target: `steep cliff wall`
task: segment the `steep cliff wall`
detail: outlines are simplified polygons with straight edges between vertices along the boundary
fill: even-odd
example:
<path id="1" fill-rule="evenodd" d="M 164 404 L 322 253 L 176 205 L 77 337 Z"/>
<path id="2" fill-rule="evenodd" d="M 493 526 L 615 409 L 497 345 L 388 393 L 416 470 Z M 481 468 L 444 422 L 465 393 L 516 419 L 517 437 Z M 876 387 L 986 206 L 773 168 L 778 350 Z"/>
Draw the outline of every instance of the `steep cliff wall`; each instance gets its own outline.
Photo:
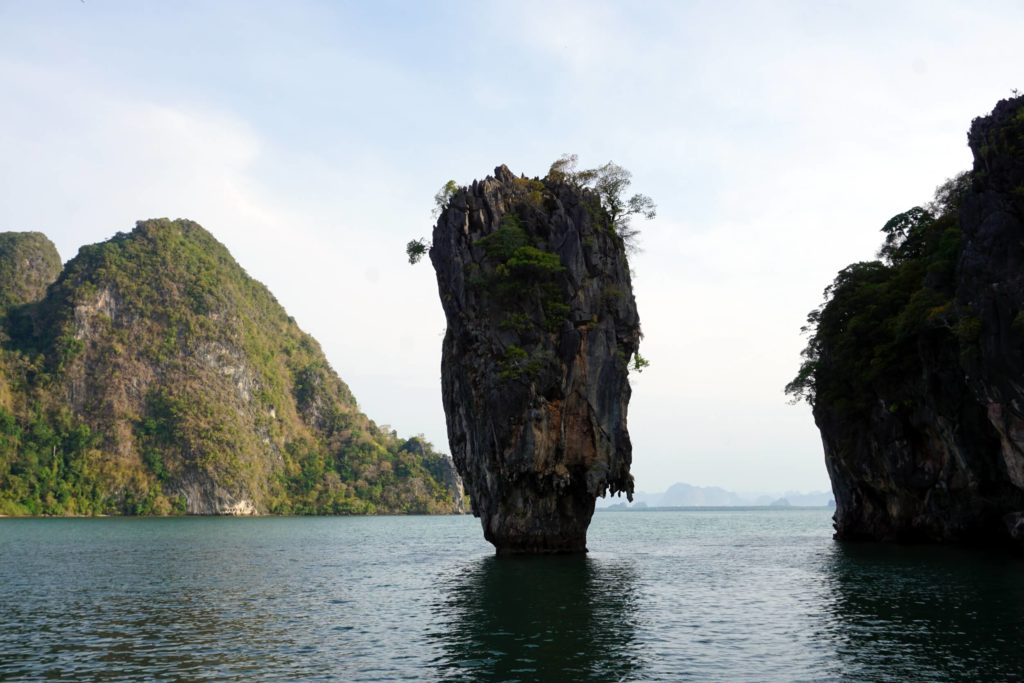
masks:
<path id="1" fill-rule="evenodd" d="M 503 165 L 492 176 L 454 193 L 435 226 L 430 254 L 448 324 L 442 354 L 442 394 L 453 458 L 468 490 L 474 514 L 480 517 L 486 538 L 501 552 L 558 552 L 586 550 L 586 533 L 598 494 L 632 493 L 631 446 L 626 426 L 629 387 L 626 365 L 639 346 L 639 324 L 623 242 L 596 194 L 564 180 L 517 178 Z"/>
<path id="2" fill-rule="evenodd" d="M 968 137 L 975 160 L 972 170 L 941 187 L 935 201 L 895 217 L 885 226 L 886 240 L 879 262 L 853 264 L 843 271 L 826 293 L 826 305 L 811 314 L 812 335 L 802 370 L 788 390 L 811 400 L 837 502 L 835 521 L 837 539 L 859 539 L 997 542 L 1024 536 L 1024 97 L 1000 102 L 991 115 L 974 121 Z"/>
<path id="3" fill-rule="evenodd" d="M 449 460 L 420 439 L 405 440 L 373 423 L 361 411 L 345 383 L 334 373 L 313 337 L 303 333 L 267 289 L 247 275 L 221 243 L 195 222 L 162 220 L 141 221 L 133 231 L 82 249 L 37 302 L 10 308 L 4 322 L 7 338 L 0 360 L 9 396 L 0 413 L 0 511 L 14 514 L 179 513 L 202 514 L 428 512 L 460 511 L 462 493 Z"/>
<path id="4" fill-rule="evenodd" d="M 975 158 L 972 190 L 964 199 L 960 216 L 963 233 L 963 250 L 960 258 L 956 299 L 964 319 L 969 320 L 976 334 L 962 360 L 965 380 L 998 436 L 999 470 L 1016 489 L 1024 491 L 1024 96 L 998 104 L 990 116 L 976 120 L 970 129 L 969 142 Z M 1017 501 L 1017 510 L 1024 510 L 1024 502 Z"/>

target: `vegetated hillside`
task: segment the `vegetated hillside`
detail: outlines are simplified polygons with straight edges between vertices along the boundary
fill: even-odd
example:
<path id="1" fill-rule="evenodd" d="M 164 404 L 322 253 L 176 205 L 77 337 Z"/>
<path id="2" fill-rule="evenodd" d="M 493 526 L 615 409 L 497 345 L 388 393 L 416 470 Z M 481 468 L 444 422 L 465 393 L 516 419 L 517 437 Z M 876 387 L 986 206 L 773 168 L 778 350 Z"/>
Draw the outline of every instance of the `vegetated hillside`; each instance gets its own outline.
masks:
<path id="1" fill-rule="evenodd" d="M 932 203 L 912 208 L 886 222 L 880 260 L 849 265 L 826 291 L 826 304 L 809 315 L 810 338 L 800 372 L 786 390 L 809 401 L 823 438 L 827 466 L 837 500 L 836 529 L 838 538 L 922 540 L 1024 540 L 1024 97 L 1001 101 L 990 116 L 975 120 L 967 137 L 975 158 L 973 169 L 941 185 Z"/>
<path id="2" fill-rule="evenodd" d="M 437 453 L 420 438 L 405 440 L 379 428 L 361 412 L 351 392 L 329 365 L 315 339 L 302 332 L 265 287 L 248 276 L 220 243 L 195 222 L 163 219 L 139 222 L 133 231 L 81 249 L 39 299 L 26 303 L 24 289 L 5 279 L 0 295 L 17 304 L 5 309 L 0 390 L 0 514 L 66 514 L 437 513 L 461 511 L 461 485 L 447 456 Z M 13 266 L 0 263 L 0 274 Z"/>

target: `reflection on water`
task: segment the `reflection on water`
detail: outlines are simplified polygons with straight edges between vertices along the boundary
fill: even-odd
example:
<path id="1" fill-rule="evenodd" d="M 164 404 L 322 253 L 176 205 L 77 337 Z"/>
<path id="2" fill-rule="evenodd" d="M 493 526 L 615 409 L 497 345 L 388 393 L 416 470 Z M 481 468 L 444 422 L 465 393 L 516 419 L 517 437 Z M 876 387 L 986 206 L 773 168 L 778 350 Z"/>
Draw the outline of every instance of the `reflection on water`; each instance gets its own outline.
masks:
<path id="1" fill-rule="evenodd" d="M 918 680 L 941 680 L 988 681 L 1019 680 L 1024 674 L 1024 568 L 1019 557 L 961 548 L 890 546 L 875 544 L 836 544 L 824 567 L 830 594 L 830 606 L 824 624 L 835 653 L 835 671 L 849 680 L 897 681 Z"/>
<path id="2" fill-rule="evenodd" d="M 636 643 L 635 622 L 637 618 L 636 579 L 634 567 L 629 561 L 597 559 L 581 556 L 526 557 L 489 557 L 476 560 L 444 581 L 442 595 L 433 607 L 436 624 L 431 636 L 439 643 L 442 654 L 436 663 L 436 673 L 443 679 L 483 681 L 548 680 L 590 680 L 613 681 L 634 679 L 640 666 L 642 649 Z"/>

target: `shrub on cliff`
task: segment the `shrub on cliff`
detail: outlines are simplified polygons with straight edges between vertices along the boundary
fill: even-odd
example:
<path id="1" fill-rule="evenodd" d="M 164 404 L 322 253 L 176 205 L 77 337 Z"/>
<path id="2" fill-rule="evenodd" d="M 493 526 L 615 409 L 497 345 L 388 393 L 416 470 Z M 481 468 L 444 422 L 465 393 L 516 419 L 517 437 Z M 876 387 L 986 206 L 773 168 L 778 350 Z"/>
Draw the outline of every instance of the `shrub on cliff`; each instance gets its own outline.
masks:
<path id="1" fill-rule="evenodd" d="M 901 382 L 906 378 L 917 355 L 914 347 L 927 335 L 954 335 L 959 322 L 954 301 L 954 273 L 961 246 L 961 235 L 958 221 L 959 201 L 970 179 L 966 172 L 939 186 L 933 201 L 894 216 L 883 227 L 884 241 L 878 253 L 880 260 L 853 264 L 842 270 L 824 292 L 824 303 L 809 314 L 803 332 L 809 336 L 798 375 L 784 388 L 794 401 L 805 400 L 812 405 L 821 397 L 844 410 L 864 409 L 875 395 L 899 396 Z"/>
<path id="2" fill-rule="evenodd" d="M 639 215 L 647 219 L 656 218 L 656 205 L 650 197 L 639 193 L 627 197 L 627 192 L 632 180 L 632 173 L 612 161 L 592 169 L 577 170 L 578 157 L 574 154 L 566 154 L 551 165 L 547 178 L 551 180 L 572 183 L 579 187 L 592 189 L 598 196 L 601 207 L 607 212 L 616 231 L 624 241 L 628 253 L 634 253 L 638 248 L 639 231 L 632 223 L 632 217 Z"/>
<path id="3" fill-rule="evenodd" d="M 566 154 L 551 164 L 547 176 L 543 179 L 520 179 L 524 191 L 524 199 L 528 203 L 538 207 L 543 201 L 545 182 L 570 184 L 581 189 L 585 188 L 593 192 L 598 202 L 591 214 L 599 219 L 604 213 L 610 218 L 611 226 L 623 240 L 628 253 L 635 253 L 639 248 L 639 230 L 632 224 L 632 217 L 639 216 L 648 219 L 656 218 L 657 206 L 649 196 L 638 193 L 627 196 L 627 192 L 633 180 L 631 172 L 612 162 L 590 169 L 578 169 L 578 155 Z M 456 181 L 449 179 L 435 195 L 433 217 L 437 218 L 455 195 L 459 188 Z M 407 242 L 406 254 L 410 264 L 417 264 L 431 247 L 424 237 Z"/>

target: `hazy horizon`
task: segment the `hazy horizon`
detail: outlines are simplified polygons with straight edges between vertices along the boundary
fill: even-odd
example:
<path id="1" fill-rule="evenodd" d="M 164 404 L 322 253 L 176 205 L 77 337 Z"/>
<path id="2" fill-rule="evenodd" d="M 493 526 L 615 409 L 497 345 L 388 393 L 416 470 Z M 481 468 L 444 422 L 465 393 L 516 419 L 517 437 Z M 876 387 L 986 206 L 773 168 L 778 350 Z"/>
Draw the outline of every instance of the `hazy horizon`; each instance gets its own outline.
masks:
<path id="1" fill-rule="evenodd" d="M 649 3 L 638 9 L 611 2 L 519 3 L 513 6 L 463 3 L 186 2 L 170 4 L 91 1 L 0 4 L 0 83 L 6 95 L 0 114 L 0 230 L 42 230 L 64 258 L 150 217 L 191 218 L 210 230 L 320 344 L 369 417 L 406 435 L 421 434 L 448 451 L 438 378 L 443 317 L 430 265 L 408 266 L 403 245 L 431 232 L 432 196 L 449 177 L 463 185 L 505 163 L 517 174 L 544 175 L 552 160 L 573 151 L 585 166 L 613 160 L 634 172 L 634 188 L 658 202 L 658 219 L 640 223 L 642 251 L 631 260 L 649 370 L 634 376 L 629 418 L 637 490 L 662 491 L 677 481 L 738 491 L 828 491 L 820 440 L 806 405 L 789 406 L 782 390 L 799 366 L 800 326 L 840 268 L 875 256 L 882 225 L 894 214 L 929 200 L 936 185 L 971 165 L 965 134 L 971 121 L 1021 85 L 1017 45 L 1024 23 L 1024 6 L 1012 2 L 969 3 Z"/>

